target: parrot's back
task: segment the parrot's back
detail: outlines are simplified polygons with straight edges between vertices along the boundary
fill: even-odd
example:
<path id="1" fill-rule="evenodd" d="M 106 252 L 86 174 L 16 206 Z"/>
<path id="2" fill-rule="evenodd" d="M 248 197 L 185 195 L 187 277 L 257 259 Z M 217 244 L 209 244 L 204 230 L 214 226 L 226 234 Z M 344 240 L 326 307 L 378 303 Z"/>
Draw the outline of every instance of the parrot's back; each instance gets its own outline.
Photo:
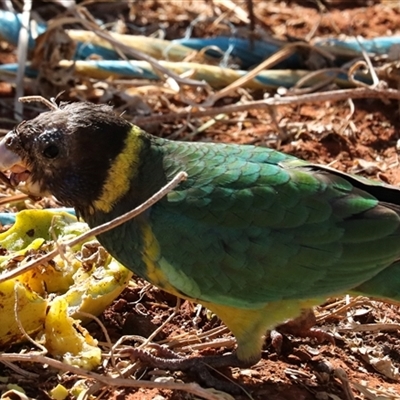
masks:
<path id="1" fill-rule="evenodd" d="M 116 215 L 131 208 L 137 191 L 149 194 L 145 182 L 157 182 L 159 188 L 181 170 L 187 172 L 188 179 L 143 215 L 100 237 L 108 249 L 124 264 L 149 281 L 171 292 L 187 298 L 242 308 L 257 308 L 269 302 L 313 298 L 323 298 L 348 291 L 373 278 L 400 257 L 400 242 L 399 191 L 395 188 L 314 165 L 266 148 L 205 143 L 187 143 L 166 141 L 151 137 L 140 169 L 141 175 L 115 210 Z"/>

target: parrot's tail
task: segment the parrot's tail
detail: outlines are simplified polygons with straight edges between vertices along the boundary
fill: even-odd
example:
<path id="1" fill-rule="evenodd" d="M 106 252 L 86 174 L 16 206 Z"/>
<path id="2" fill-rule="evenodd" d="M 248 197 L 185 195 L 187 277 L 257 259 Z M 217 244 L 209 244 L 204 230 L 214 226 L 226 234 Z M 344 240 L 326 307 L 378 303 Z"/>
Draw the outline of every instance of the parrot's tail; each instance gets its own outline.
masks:
<path id="1" fill-rule="evenodd" d="M 359 295 L 375 298 L 381 300 L 385 300 L 392 302 L 400 303 L 400 260 L 392 264 L 377 275 L 354 289 L 352 293 Z"/>

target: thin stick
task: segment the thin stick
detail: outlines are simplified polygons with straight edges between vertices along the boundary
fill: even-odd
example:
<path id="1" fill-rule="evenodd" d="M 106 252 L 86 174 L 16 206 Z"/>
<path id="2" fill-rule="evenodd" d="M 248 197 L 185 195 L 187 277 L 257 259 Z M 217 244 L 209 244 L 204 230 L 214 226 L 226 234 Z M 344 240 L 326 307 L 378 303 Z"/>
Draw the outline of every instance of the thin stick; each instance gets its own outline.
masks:
<path id="1" fill-rule="evenodd" d="M 233 397 L 223 392 L 218 392 L 212 389 L 205 389 L 194 383 L 164 382 L 157 382 L 118 378 L 114 377 L 110 377 L 100 374 L 88 371 L 81 368 L 69 365 L 36 352 L 32 352 L 27 354 L 5 353 L 0 353 L 0 362 L 24 362 L 46 364 L 61 371 L 73 373 L 101 383 L 107 386 L 113 387 L 150 388 L 176 390 L 181 390 L 209 400 L 233 400 Z"/>
<path id="2" fill-rule="evenodd" d="M 40 354 L 45 355 L 47 354 L 47 350 L 43 345 L 38 342 L 35 341 L 26 331 L 19 317 L 19 312 L 20 308 L 19 303 L 18 284 L 14 288 L 14 294 L 15 298 L 14 307 L 14 317 L 20 331 L 25 338 L 35 346 L 42 350 Z"/>
<path id="3" fill-rule="evenodd" d="M 19 201 L 27 200 L 29 197 L 29 196 L 23 193 L 14 195 L 10 196 L 7 196 L 3 198 L 0 198 L 0 205 L 6 204 Z M 10 187 L 11 188 L 14 190 L 15 190 L 15 186 L 14 188 L 11 184 Z"/>
<path id="4" fill-rule="evenodd" d="M 152 333 L 138 348 L 142 348 L 146 346 L 156 337 L 158 333 L 162 331 L 167 324 L 178 314 L 181 303 L 181 300 L 178 296 L 177 300 L 176 305 L 172 314 L 170 314 L 168 318 L 156 329 L 152 332 Z"/>
<path id="5" fill-rule="evenodd" d="M 287 45 L 280 50 L 275 53 L 249 72 L 224 88 L 208 97 L 203 103 L 199 104 L 199 106 L 208 107 L 214 104 L 219 99 L 228 95 L 238 88 L 254 78 L 260 72 L 266 69 L 268 69 L 274 66 L 281 61 L 287 59 L 291 55 L 295 53 L 300 48 L 312 49 L 321 54 L 327 58 L 331 57 L 331 55 L 320 49 L 315 48 L 309 45 L 302 42 L 296 42 Z"/>
<path id="6" fill-rule="evenodd" d="M 301 96 L 275 97 L 257 101 L 253 101 L 245 103 L 211 108 L 200 111 L 192 112 L 194 111 L 175 112 L 162 115 L 152 115 L 144 117 L 134 118 L 135 124 L 140 125 L 157 122 L 176 121 L 177 119 L 198 118 L 208 116 L 212 116 L 225 113 L 230 113 L 246 111 L 252 109 L 264 109 L 272 106 L 295 105 L 309 103 L 320 103 L 326 101 L 341 101 L 350 99 L 378 98 L 382 100 L 393 99 L 400 100 L 400 91 L 395 89 L 373 89 L 369 87 L 361 87 L 361 88 L 337 90 L 300 95 Z"/>
<path id="7" fill-rule="evenodd" d="M 184 78 L 162 66 L 155 58 L 134 48 L 124 44 L 115 39 L 112 35 L 106 31 L 101 30 L 95 23 L 90 21 L 91 17 L 87 10 L 83 7 L 79 7 L 74 10 L 75 15 L 77 15 L 77 22 L 79 22 L 88 30 L 94 33 L 101 38 L 109 42 L 124 53 L 136 59 L 144 60 L 150 63 L 155 70 L 159 71 L 162 75 L 166 75 L 170 77 L 180 84 L 197 87 L 205 87 L 208 85 L 201 81 Z"/>
<path id="8" fill-rule="evenodd" d="M 92 236 L 96 236 L 112 229 L 124 223 L 142 213 L 153 205 L 171 191 L 182 181 L 187 179 L 187 174 L 182 171 L 175 175 L 173 179 L 152 196 L 146 201 L 134 209 L 108 222 L 98 226 L 88 231 L 69 241 L 63 242 L 55 249 L 43 256 L 37 259 L 27 263 L 11 271 L 0 274 L 0 283 L 1 283 L 14 278 L 34 268 L 39 265 L 45 264 L 59 254 L 59 249 L 66 246 L 71 247 L 86 240 Z"/>
<path id="9" fill-rule="evenodd" d="M 112 342 L 107 329 L 100 319 L 96 316 L 87 312 L 81 311 L 79 311 L 77 312 L 78 316 L 82 316 L 95 321 L 99 326 L 105 338 L 107 344 L 109 348 L 112 348 Z"/>
<path id="10" fill-rule="evenodd" d="M 19 102 L 23 103 L 38 102 L 43 104 L 53 111 L 58 109 L 58 105 L 51 101 L 50 101 L 42 96 L 38 95 L 33 95 L 29 96 L 25 96 L 18 98 Z"/>

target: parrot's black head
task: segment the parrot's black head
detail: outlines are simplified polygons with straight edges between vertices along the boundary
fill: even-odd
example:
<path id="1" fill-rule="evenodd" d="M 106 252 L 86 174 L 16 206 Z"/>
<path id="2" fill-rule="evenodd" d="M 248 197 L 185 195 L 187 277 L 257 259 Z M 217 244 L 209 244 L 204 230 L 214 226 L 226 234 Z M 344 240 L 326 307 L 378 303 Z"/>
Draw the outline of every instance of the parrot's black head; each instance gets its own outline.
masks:
<path id="1" fill-rule="evenodd" d="M 127 136 L 133 126 L 121 117 L 117 116 L 110 106 L 81 103 L 61 104 L 58 108 L 41 114 L 34 119 L 21 123 L 0 142 L 0 169 L 11 171 L 10 180 L 15 183 L 26 181 L 26 187 L 30 194 L 37 196 L 53 195 L 66 205 L 73 206 L 80 210 L 84 210 L 90 208 L 96 200 L 101 197 L 110 169 L 118 156 L 124 148 Z"/>

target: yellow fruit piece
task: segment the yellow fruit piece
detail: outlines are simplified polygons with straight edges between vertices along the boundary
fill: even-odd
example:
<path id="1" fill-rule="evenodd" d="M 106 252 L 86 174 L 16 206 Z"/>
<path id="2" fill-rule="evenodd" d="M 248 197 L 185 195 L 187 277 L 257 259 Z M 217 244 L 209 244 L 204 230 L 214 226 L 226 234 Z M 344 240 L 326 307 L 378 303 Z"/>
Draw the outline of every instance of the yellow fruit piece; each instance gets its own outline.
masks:
<path id="1" fill-rule="evenodd" d="M 77 366 L 86 369 L 92 369 L 100 364 L 101 358 L 101 351 L 97 346 L 97 341 L 91 337 L 87 330 L 79 325 L 79 321 L 72 318 L 68 315 L 68 303 L 63 297 L 57 297 L 52 301 L 45 320 L 45 346 L 50 353 L 54 356 L 62 357 L 63 361 L 69 364 Z"/>
<path id="2" fill-rule="evenodd" d="M 57 386 L 50 391 L 50 397 L 55 400 L 63 400 L 67 398 L 69 394 L 68 390 L 63 386 L 63 385 L 59 384 Z"/>
<path id="3" fill-rule="evenodd" d="M 20 329 L 17 320 L 19 320 L 24 329 L 28 334 L 32 334 L 38 331 L 43 324 L 46 317 L 47 300 L 43 298 L 36 293 L 30 290 L 30 288 L 20 283 L 17 278 L 0 284 L 0 345 L 12 344 L 20 341 L 25 338 Z"/>
<path id="4" fill-rule="evenodd" d="M 70 394 L 75 398 L 79 399 L 82 398 L 87 398 L 91 399 L 94 397 L 90 396 L 86 396 L 86 392 L 88 392 L 90 388 L 89 389 L 88 383 L 86 379 L 81 379 L 77 381 L 76 381 L 70 390 Z"/>
<path id="5" fill-rule="evenodd" d="M 83 265 L 75 253 L 82 248 L 79 244 L 62 256 L 55 257 L 53 264 L 41 265 L 14 278 L 0 284 L 0 346 L 13 344 L 26 339 L 19 326 L 17 320 L 26 332 L 31 335 L 40 332 L 44 332 L 43 338 L 49 353 L 62 358 L 65 362 L 88 369 L 96 367 L 100 362 L 100 351 L 97 347 L 97 343 L 79 323 L 85 318 L 78 314 L 82 311 L 94 315 L 100 314 L 122 291 L 129 281 L 132 274 L 109 255 L 102 257 L 92 266 Z M 25 210 L 17 213 L 15 224 L 7 231 L 0 234 L 0 248 L 7 250 L 6 254 L 0 256 L 0 271 L 6 268 L 10 269 L 18 263 L 28 261 L 32 258 L 38 258 L 44 250 L 54 249 L 53 237 L 64 241 L 75 237 L 88 230 L 87 225 L 78 221 L 75 217 L 65 213 L 46 210 Z"/>

